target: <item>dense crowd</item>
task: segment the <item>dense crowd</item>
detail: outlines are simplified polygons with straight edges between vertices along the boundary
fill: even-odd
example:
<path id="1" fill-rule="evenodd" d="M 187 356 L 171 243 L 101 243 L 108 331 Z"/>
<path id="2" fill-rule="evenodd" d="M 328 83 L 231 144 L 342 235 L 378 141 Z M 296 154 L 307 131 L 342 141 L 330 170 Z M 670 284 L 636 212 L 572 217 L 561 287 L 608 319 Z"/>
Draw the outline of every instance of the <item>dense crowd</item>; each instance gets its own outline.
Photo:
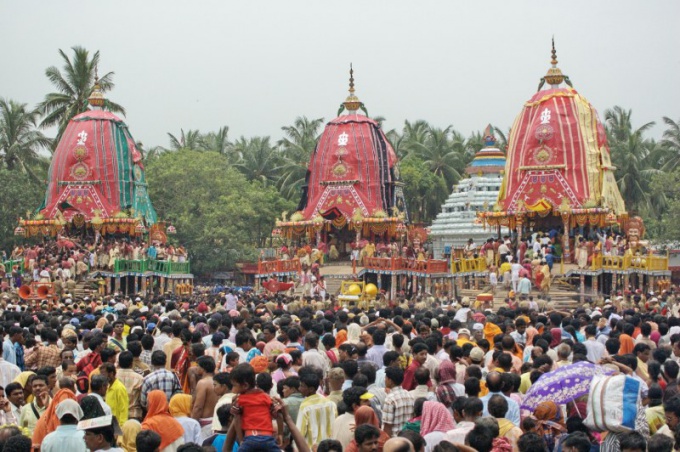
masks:
<path id="1" fill-rule="evenodd" d="M 571 312 L 555 311 L 531 298 L 512 300 L 495 312 L 462 300 L 426 298 L 399 299 L 375 309 L 339 308 L 319 300 L 307 304 L 284 297 L 229 291 L 215 294 L 198 290 L 193 296 L 175 300 L 169 296 L 107 296 L 92 300 L 62 299 L 47 312 L 42 305 L 28 305 L 6 292 L 1 299 L 3 352 L 0 362 L 0 450 L 86 451 L 312 450 L 321 451 L 521 451 L 674 451 L 680 416 L 680 391 L 677 384 L 680 359 L 680 319 L 674 293 L 626 295 L 579 306 Z M 540 388 L 574 367 L 593 376 L 625 377 L 626 410 L 633 412 L 627 427 L 609 411 L 603 424 L 592 420 L 601 397 L 591 396 L 596 385 L 570 397 L 538 396 Z"/>
<path id="2" fill-rule="evenodd" d="M 116 259 L 141 260 L 146 259 L 175 262 L 186 262 L 188 252 L 181 246 L 175 246 L 154 241 L 150 242 L 136 239 L 105 237 L 99 236 L 88 238 L 59 236 L 54 239 L 45 239 L 42 243 L 15 247 L 8 257 L 4 251 L 0 263 L 0 277 L 1 291 L 15 288 L 32 281 L 44 283 L 53 283 L 57 295 L 73 290 L 77 281 L 83 281 L 92 271 L 114 271 Z M 5 268 L 4 262 L 15 262 L 11 268 Z"/>

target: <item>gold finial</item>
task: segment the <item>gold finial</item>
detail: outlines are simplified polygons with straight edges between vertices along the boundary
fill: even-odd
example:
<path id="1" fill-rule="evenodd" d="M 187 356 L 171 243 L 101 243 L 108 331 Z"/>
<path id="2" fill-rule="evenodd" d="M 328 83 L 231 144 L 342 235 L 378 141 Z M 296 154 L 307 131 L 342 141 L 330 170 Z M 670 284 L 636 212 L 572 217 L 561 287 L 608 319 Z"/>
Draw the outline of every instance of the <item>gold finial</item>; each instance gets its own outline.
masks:
<path id="1" fill-rule="evenodd" d="M 353 72 L 353 68 L 351 63 L 350 65 L 349 94 L 344 103 L 343 102 L 344 107 L 348 110 L 349 113 L 354 113 L 361 108 L 361 102 L 355 94 Z"/>
<path id="2" fill-rule="evenodd" d="M 88 99 L 89 105 L 93 107 L 98 107 L 100 108 L 104 106 L 106 100 L 101 90 L 101 87 L 99 83 L 98 72 L 98 68 L 99 67 L 95 66 L 95 78 L 93 88 L 91 93 Z"/>
<path id="3" fill-rule="evenodd" d="M 544 78 L 547 83 L 553 88 L 557 88 L 565 79 L 565 77 L 557 66 L 556 51 L 553 36 L 552 41 L 552 49 L 551 53 L 552 57 L 551 62 L 551 67 L 548 71 Z"/>

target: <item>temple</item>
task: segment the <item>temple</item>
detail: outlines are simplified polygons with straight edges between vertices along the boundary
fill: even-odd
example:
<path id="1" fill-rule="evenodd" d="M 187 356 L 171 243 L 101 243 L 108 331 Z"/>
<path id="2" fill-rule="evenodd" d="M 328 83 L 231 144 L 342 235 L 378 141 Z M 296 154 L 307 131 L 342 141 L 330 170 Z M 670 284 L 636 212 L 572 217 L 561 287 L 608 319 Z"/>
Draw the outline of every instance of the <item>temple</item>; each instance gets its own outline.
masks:
<path id="1" fill-rule="evenodd" d="M 174 226 L 159 219 L 147 192 L 147 184 L 142 157 L 126 125 L 119 117 L 104 109 L 107 103 L 95 74 L 94 86 L 88 100 L 89 110 L 77 115 L 70 120 L 57 146 L 50 163 L 45 200 L 35 212 L 20 220 L 14 235 L 25 237 L 54 237 L 59 250 L 66 248 L 85 247 L 89 244 L 123 247 L 121 243 L 166 245 L 167 235 L 176 233 Z M 102 268 L 90 268 L 90 276 L 106 278 L 106 291 L 115 292 L 137 293 L 151 283 L 163 291 L 173 290 L 176 284 L 188 284 L 192 278 L 189 263 L 142 259 L 127 259 L 121 250 L 120 256 Z"/>
<path id="2" fill-rule="evenodd" d="M 496 202 L 503 178 L 506 160 L 504 152 L 496 146 L 496 142 L 491 125 L 487 125 L 484 135 L 484 147 L 476 155 L 465 171 L 468 177 L 463 179 L 453 187 L 453 191 L 444 204 L 440 213 L 430 227 L 434 257 L 440 259 L 454 256 L 472 239 L 478 246 L 495 233 L 484 227 L 476 215 L 480 212 L 488 212 Z M 508 232 L 505 227 L 503 233 Z"/>
<path id="3" fill-rule="evenodd" d="M 634 274 L 636 288 L 654 289 L 656 280 L 669 275 L 667 256 L 656 256 L 643 240 L 643 228 L 639 217 L 630 218 L 616 183 L 605 129 L 592 105 L 574 89 L 570 80 L 559 68 L 553 40 L 551 66 L 540 82 L 538 92 L 528 100 L 515 120 L 510 132 L 504 176 L 497 201 L 490 212 L 480 212 L 478 216 L 482 222 L 493 230 L 501 226 L 510 228 L 516 240 L 531 235 L 549 237 L 555 254 L 565 275 L 579 277 L 582 296 L 585 287 L 584 278 L 594 294 L 600 289 L 607 294 L 631 286 L 629 275 Z"/>
<path id="4" fill-rule="evenodd" d="M 274 255 L 263 255 L 258 263 L 257 280 L 273 278 L 262 286 L 280 288 L 283 279 L 298 278 L 299 282 L 307 280 L 306 273 L 310 267 L 315 277 L 320 276 L 319 268 L 325 264 L 323 277 L 329 280 L 328 291 L 332 291 L 330 280 L 356 280 L 363 278 L 368 287 L 375 287 L 394 297 L 398 289 L 415 293 L 431 286 L 434 279 L 449 277 L 446 261 L 427 259 L 423 244 L 427 241 L 427 230 L 409 224 L 409 217 L 399 173 L 397 156 L 377 122 L 367 116 L 366 108 L 355 94 L 353 71 L 350 66 L 349 95 L 340 107 L 339 116 L 328 122 L 310 159 L 300 202 L 295 213 L 278 221 L 272 235 L 278 246 Z M 425 278 L 419 284 L 417 278 Z"/>
<path id="5" fill-rule="evenodd" d="M 276 223 L 284 237 L 322 247 L 326 244 L 336 249 L 340 257 L 349 256 L 353 245 L 364 239 L 386 243 L 401 236 L 404 226 L 408 221 L 408 214 L 399 177 L 396 154 L 377 123 L 372 119 L 357 112 L 361 110 L 367 115 L 364 105 L 355 94 L 353 70 L 350 70 L 350 82 L 349 95 L 341 106 L 339 113 L 347 112 L 328 122 L 311 157 L 298 208 L 289 219 L 284 218 Z"/>

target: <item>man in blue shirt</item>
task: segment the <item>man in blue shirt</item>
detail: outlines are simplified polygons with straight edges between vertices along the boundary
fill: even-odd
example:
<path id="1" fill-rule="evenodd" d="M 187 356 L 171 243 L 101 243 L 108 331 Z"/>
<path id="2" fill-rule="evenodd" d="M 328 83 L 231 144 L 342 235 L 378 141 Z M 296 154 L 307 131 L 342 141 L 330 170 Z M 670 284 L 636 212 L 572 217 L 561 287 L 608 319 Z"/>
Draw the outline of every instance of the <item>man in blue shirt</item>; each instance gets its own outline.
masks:
<path id="1" fill-rule="evenodd" d="M 154 245 L 152 243 L 147 250 L 147 255 L 149 259 L 155 260 L 157 256 L 157 251 Z"/>
<path id="2" fill-rule="evenodd" d="M 544 259 L 549 267 L 549 268 L 551 272 L 554 264 L 554 257 L 550 249 L 548 249 L 544 257 Z"/>
<path id="3" fill-rule="evenodd" d="M 491 397 L 496 394 L 503 396 L 508 402 L 508 410 L 505 418 L 511 421 L 516 427 L 520 427 L 520 409 L 518 403 L 509 397 L 505 396 L 501 391 L 502 387 L 502 378 L 500 372 L 489 372 L 487 376 L 486 382 L 489 393 L 480 399 L 483 404 L 483 415 L 489 417 L 488 404 Z"/>
<path id="4" fill-rule="evenodd" d="M 66 399 L 58 404 L 55 411 L 60 421 L 60 425 L 43 439 L 40 449 L 43 452 L 57 452 L 61 451 L 78 452 L 88 452 L 84 440 L 84 430 L 77 430 L 77 425 L 79 421 L 83 416 L 82 410 L 76 401 L 71 399 Z"/>

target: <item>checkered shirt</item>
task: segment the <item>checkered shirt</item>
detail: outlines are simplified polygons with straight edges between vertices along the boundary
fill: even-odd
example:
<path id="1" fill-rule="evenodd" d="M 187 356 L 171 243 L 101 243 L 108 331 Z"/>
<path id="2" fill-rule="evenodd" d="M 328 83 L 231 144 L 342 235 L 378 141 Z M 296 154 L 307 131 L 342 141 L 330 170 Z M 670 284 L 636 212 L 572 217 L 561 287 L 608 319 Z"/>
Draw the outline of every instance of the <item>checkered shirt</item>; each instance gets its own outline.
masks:
<path id="1" fill-rule="evenodd" d="M 132 369 L 117 369 L 116 377 L 125 387 L 129 397 L 129 404 L 130 404 L 128 416 L 135 419 L 141 420 L 143 416 L 142 408 L 140 402 L 142 384 L 144 383 L 144 378 Z"/>
<path id="2" fill-rule="evenodd" d="M 382 419 L 383 423 L 383 429 L 385 424 L 392 424 L 392 435 L 395 436 L 399 433 L 404 425 L 413 415 L 414 399 L 411 394 L 400 386 L 395 386 L 388 394 L 382 407 L 383 413 Z"/>
<path id="3" fill-rule="evenodd" d="M 141 390 L 140 403 L 142 407 L 147 407 L 147 396 L 150 391 L 158 389 L 165 392 L 168 402 L 174 394 L 182 393 L 182 389 L 178 377 L 172 372 L 165 369 L 159 369 L 154 371 L 146 377 L 144 379 Z"/>
<path id="4" fill-rule="evenodd" d="M 39 369 L 48 366 L 56 368 L 61 365 L 60 350 L 57 345 L 53 344 L 49 344 L 51 345 L 35 347 L 25 358 L 25 367 L 32 369 Z"/>

